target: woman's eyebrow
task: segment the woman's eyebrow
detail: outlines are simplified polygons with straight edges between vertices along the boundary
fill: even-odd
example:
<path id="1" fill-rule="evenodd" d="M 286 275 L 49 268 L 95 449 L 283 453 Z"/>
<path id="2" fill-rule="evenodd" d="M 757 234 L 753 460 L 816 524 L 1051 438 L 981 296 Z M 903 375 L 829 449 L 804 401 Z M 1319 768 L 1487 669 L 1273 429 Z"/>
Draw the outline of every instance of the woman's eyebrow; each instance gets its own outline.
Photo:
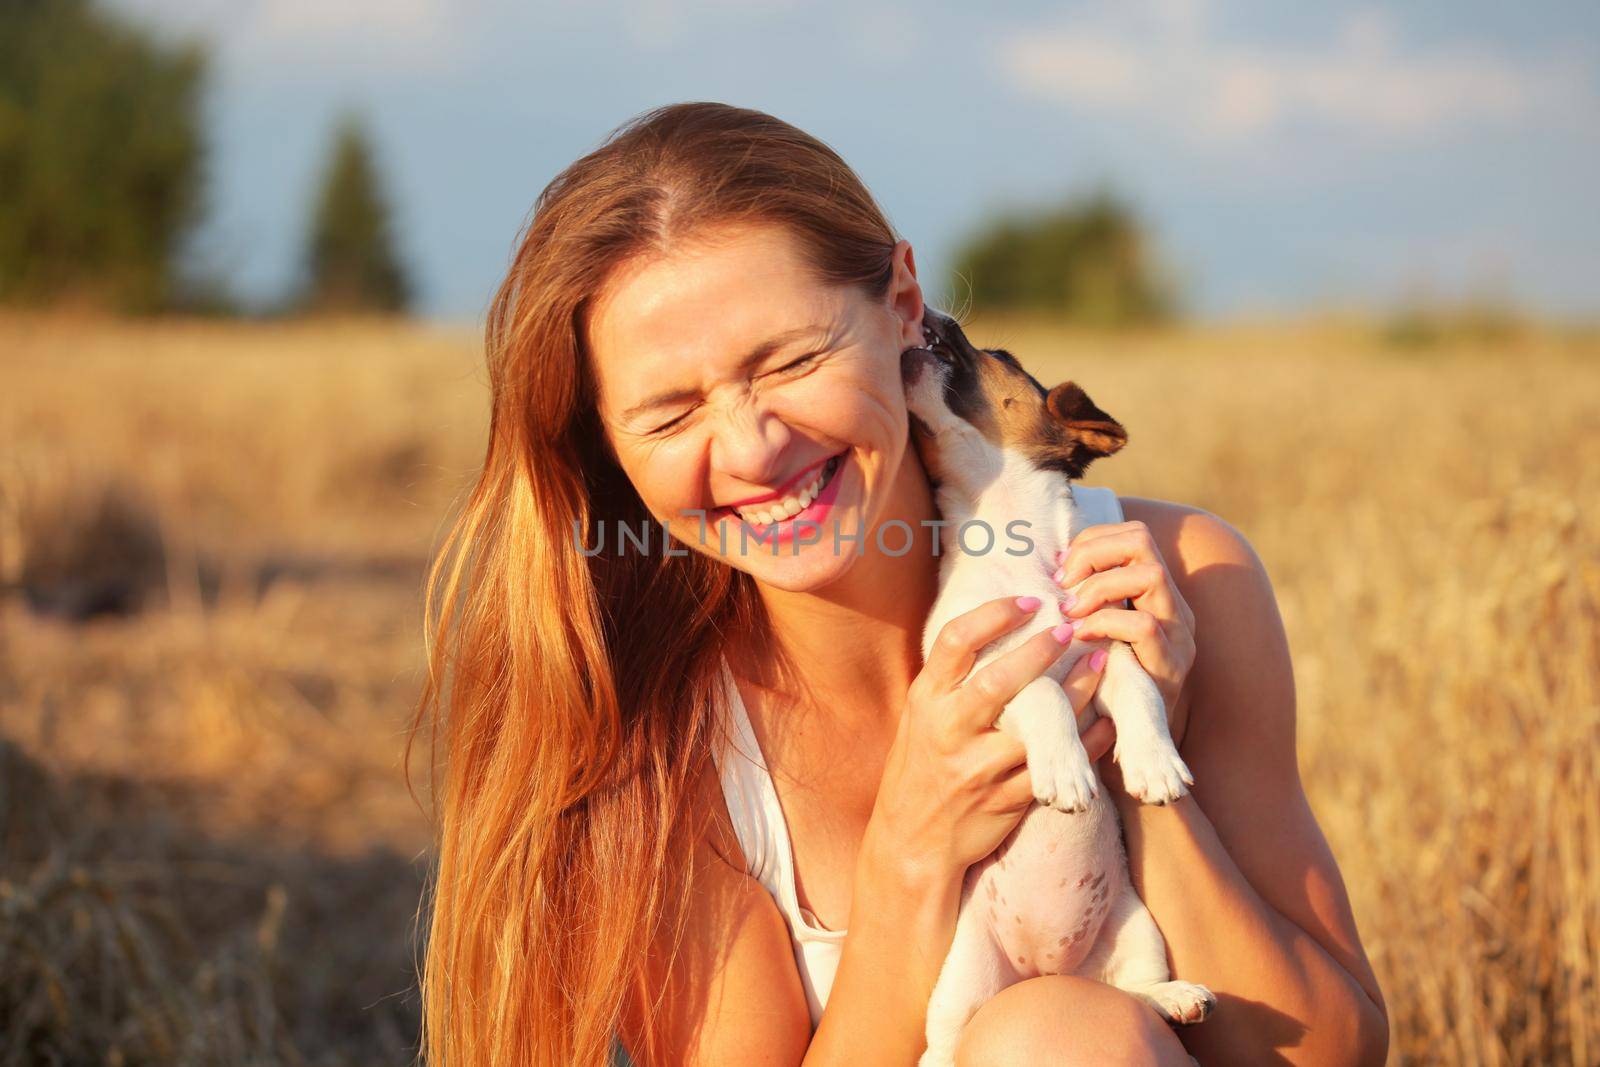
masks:
<path id="1" fill-rule="evenodd" d="M 809 336 L 819 336 L 829 332 L 826 327 L 816 324 L 784 330 L 756 346 L 740 360 L 736 370 L 745 371 L 766 359 L 787 345 Z M 655 395 L 626 409 L 620 416 L 621 421 L 630 421 L 636 416 L 652 409 L 673 403 L 695 398 L 698 394 L 698 389 L 673 389 Z"/>

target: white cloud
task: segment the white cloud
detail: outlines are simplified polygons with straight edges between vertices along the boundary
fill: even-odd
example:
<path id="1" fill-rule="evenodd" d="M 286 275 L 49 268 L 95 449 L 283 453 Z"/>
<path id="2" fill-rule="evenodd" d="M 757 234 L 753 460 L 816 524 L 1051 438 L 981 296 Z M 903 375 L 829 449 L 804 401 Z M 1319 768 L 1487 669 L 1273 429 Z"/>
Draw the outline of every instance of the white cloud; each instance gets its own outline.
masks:
<path id="1" fill-rule="evenodd" d="M 1405 134 L 1481 123 L 1519 121 L 1538 114 L 1596 116 L 1593 72 L 1571 55 L 1543 56 L 1536 62 L 1519 60 L 1485 45 L 1453 44 L 1424 48 L 1403 46 L 1389 17 L 1378 11 L 1357 11 L 1345 17 L 1335 38 L 1318 44 L 1273 46 L 1224 40 L 1213 31 L 1201 0 L 1151 0 L 1123 8 L 1111 19 L 1020 30 L 1001 39 L 995 58 L 1005 80 L 1025 94 L 1075 107 L 1143 118 L 1206 138 L 1237 140 L 1263 137 L 1291 121 L 1310 121 L 1378 133 Z"/>

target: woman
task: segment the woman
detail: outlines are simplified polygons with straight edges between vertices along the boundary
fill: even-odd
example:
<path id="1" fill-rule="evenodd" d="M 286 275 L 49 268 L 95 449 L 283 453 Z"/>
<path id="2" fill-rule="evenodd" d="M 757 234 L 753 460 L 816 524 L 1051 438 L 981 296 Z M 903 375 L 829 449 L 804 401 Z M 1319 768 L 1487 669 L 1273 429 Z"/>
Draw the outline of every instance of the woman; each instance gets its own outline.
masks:
<path id="1" fill-rule="evenodd" d="M 1128 804 L 1106 759 L 1107 787 L 1119 795 L 1136 884 L 1166 936 L 1176 974 L 1220 995 L 1213 1019 L 1178 1036 L 1137 1000 L 1101 984 L 1056 975 L 1019 982 L 986 1004 L 963 1033 L 961 1063 L 1189 1063 L 1185 1045 L 1202 1063 L 1380 1064 L 1387 1044 L 1385 1011 L 1337 870 L 1296 777 L 1292 671 L 1271 587 L 1250 545 L 1225 522 L 1192 507 L 1129 497 L 1122 521 L 1090 527 L 1066 551 L 1058 581 L 1078 593 L 1071 606 L 996 600 L 950 623 L 924 665 L 919 632 L 937 589 L 930 486 L 909 439 L 898 356 L 922 341 L 923 300 L 912 255 L 848 165 L 819 141 L 762 112 L 700 102 L 660 108 L 628 123 L 544 190 L 488 318 L 492 425 L 484 468 L 429 585 L 438 631 L 424 709 L 438 704 L 440 838 L 424 978 L 425 1051 L 437 1065 L 602 1063 L 615 1034 L 639 1064 L 913 1064 L 920 1052 L 926 1002 L 951 936 L 963 870 L 1005 838 L 1032 799 L 1021 747 L 985 722 L 1060 652 L 1047 631 L 962 684 L 977 649 L 1037 611 L 1064 611 L 1080 639 L 1126 639 L 1166 696 L 1174 735 L 1198 781 L 1192 796 L 1162 809 Z M 729 810 L 740 767 L 727 743 L 747 723 L 779 798 L 760 815 L 792 844 L 791 886 L 758 883 Z M 740 545 L 736 531 L 829 469 L 830 527 L 867 532 L 855 541 Z M 875 543 L 871 531 L 898 518 L 918 533 L 910 552 Z M 1086 656 L 1065 682 L 1075 708 L 1085 709 L 1097 679 Z M 1110 722 L 1094 722 L 1083 736 L 1097 758 L 1111 748 Z"/>

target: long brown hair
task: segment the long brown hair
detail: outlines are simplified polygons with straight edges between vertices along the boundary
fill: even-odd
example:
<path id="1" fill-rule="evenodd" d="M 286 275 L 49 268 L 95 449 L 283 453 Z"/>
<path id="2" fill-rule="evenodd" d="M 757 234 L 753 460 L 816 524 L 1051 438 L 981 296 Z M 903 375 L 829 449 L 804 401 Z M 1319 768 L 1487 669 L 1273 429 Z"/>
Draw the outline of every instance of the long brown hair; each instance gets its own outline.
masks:
<path id="1" fill-rule="evenodd" d="M 438 840 L 423 970 L 423 1054 L 437 1067 L 604 1064 L 626 998 L 643 990 L 645 953 L 661 934 L 675 947 L 681 932 L 695 822 L 687 816 L 726 714 L 717 671 L 732 634 L 755 640 L 767 630 L 753 578 L 701 553 L 583 553 L 602 525 L 653 521 L 609 450 L 595 412 L 595 387 L 583 337 L 587 310 L 616 266 L 639 253 L 663 253 L 708 223 L 767 222 L 790 226 L 821 279 L 885 296 L 898 237 L 859 177 L 829 146 L 767 113 L 710 102 L 672 104 L 635 117 L 558 175 L 540 194 L 488 314 L 485 340 L 492 400 L 486 459 L 428 577 L 429 676 L 406 749 L 427 720 L 442 775 L 433 792 Z M 648 1049 L 628 1051 L 645 1063 L 655 1059 Z"/>

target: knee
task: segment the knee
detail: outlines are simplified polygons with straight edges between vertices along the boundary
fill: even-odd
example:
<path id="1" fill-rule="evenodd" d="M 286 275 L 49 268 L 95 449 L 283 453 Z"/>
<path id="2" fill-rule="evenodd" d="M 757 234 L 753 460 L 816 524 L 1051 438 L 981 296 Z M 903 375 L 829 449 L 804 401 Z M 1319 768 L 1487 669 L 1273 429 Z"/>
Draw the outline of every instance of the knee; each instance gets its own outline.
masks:
<path id="1" fill-rule="evenodd" d="M 979 1009 L 964 1031 L 956 1052 L 957 1067 L 994 1067 L 1024 1063 L 1046 1065 L 1096 1065 L 1100 1067 L 1190 1067 L 1191 1062 L 1179 1039 L 1153 1010 L 1133 996 L 1099 982 L 1067 976 L 1048 976 L 1022 981 L 1002 991 Z"/>

